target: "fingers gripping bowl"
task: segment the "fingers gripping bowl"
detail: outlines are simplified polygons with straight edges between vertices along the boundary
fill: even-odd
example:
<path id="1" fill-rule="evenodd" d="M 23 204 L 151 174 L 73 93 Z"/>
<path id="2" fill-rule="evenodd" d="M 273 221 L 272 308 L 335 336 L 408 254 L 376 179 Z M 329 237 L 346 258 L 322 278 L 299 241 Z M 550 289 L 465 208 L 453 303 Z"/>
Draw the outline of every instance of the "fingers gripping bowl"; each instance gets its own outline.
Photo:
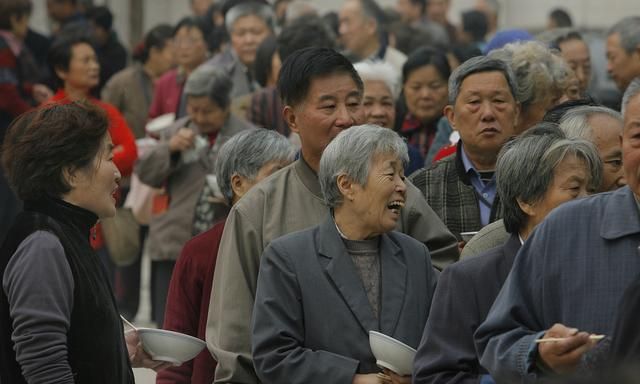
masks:
<path id="1" fill-rule="evenodd" d="M 399 375 L 404 376 L 411 375 L 414 358 L 416 353 L 415 349 L 391 337 L 376 331 L 369 331 L 370 346 L 373 353 L 377 360 L 376 364 L 380 367 L 389 369 Z"/>

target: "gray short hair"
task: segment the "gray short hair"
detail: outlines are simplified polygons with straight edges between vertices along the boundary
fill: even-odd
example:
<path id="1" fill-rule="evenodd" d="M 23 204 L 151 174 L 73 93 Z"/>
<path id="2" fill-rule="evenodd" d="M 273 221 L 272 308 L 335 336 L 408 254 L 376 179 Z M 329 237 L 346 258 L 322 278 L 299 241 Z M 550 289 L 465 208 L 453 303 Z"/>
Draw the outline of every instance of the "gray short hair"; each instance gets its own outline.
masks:
<path id="1" fill-rule="evenodd" d="M 623 119 L 621 114 L 618 112 L 609 108 L 601 106 L 580 106 L 569 110 L 561 119 L 559 123 L 559 127 L 565 134 L 568 138 L 585 139 L 583 140 L 593 141 L 593 128 L 589 122 L 590 118 L 595 115 L 605 115 L 622 123 Z"/>
<path id="2" fill-rule="evenodd" d="M 536 40 L 540 41 L 548 47 L 554 49 L 559 49 L 559 45 L 564 42 L 572 40 L 577 40 L 584 41 L 582 34 L 576 29 L 572 27 L 562 27 L 542 32 L 536 36 Z"/>
<path id="3" fill-rule="evenodd" d="M 368 60 L 354 64 L 354 67 L 358 73 L 363 82 L 369 81 L 383 81 L 389 89 L 394 100 L 398 97 L 399 93 L 400 74 L 387 62 L 379 61 L 372 61 Z"/>
<path id="4" fill-rule="evenodd" d="M 631 100 L 640 93 L 640 77 L 637 77 L 631 82 L 625 91 L 622 100 L 621 107 L 621 111 L 624 118 L 628 105 Z"/>
<path id="5" fill-rule="evenodd" d="M 629 16 L 619 21 L 609 29 L 607 36 L 617 33 L 620 35 L 620 43 L 627 53 L 630 54 L 637 49 L 640 44 L 640 16 Z"/>
<path id="6" fill-rule="evenodd" d="M 233 26 L 238 19 L 251 15 L 256 16 L 263 20 L 267 26 L 273 32 L 275 28 L 275 14 L 270 6 L 256 1 L 251 1 L 247 2 L 244 2 L 234 6 L 225 14 L 225 26 L 228 33 L 232 33 Z"/>
<path id="7" fill-rule="evenodd" d="M 497 71 L 502 73 L 505 77 L 512 95 L 517 100 L 516 94 L 517 92 L 516 81 L 513 73 L 511 69 L 504 61 L 489 57 L 483 56 L 477 56 L 466 61 L 453 71 L 449 79 L 448 87 L 449 91 L 449 104 L 454 105 L 459 94 L 462 84 L 465 78 L 469 76 L 477 73 Z"/>
<path id="8" fill-rule="evenodd" d="M 207 96 L 221 108 L 225 108 L 229 106 L 230 102 L 230 94 L 232 87 L 232 81 L 226 73 L 219 69 L 210 65 L 204 64 L 195 69 L 188 77 L 184 87 L 184 92 L 186 96 L 191 96 L 198 97 Z"/>
<path id="9" fill-rule="evenodd" d="M 553 180 L 555 169 L 568 155 L 574 155 L 584 160 L 587 166 L 587 175 L 591 177 L 588 183 L 589 189 L 595 191 L 600 185 L 602 174 L 602 162 L 595 147 L 591 142 L 580 139 L 569 139 L 555 124 L 544 122 L 536 125 L 506 144 L 499 153 L 496 168 L 496 179 L 498 193 L 503 204 L 504 220 L 505 227 L 509 233 L 516 234 L 526 226 L 529 216 L 519 207 L 518 200 L 529 203 L 534 203 L 542 200 Z"/>
<path id="10" fill-rule="evenodd" d="M 286 137 L 274 131 L 261 128 L 244 130 L 230 138 L 219 150 L 215 167 L 215 173 L 218 185 L 225 199 L 231 204 L 234 193 L 231 184 L 231 177 L 236 174 L 252 181 L 264 165 L 274 161 L 293 161 L 295 154 L 295 149 Z"/>
<path id="11" fill-rule="evenodd" d="M 502 60 L 510 66 L 515 76 L 517 87 L 516 98 L 524 109 L 543 100 L 552 95 L 560 95 L 564 92 L 572 72 L 568 65 L 562 58 L 555 54 L 541 42 L 529 41 L 506 44 L 503 48 L 491 51 L 488 56 L 492 58 Z"/>
<path id="12" fill-rule="evenodd" d="M 367 181 L 371 163 L 375 156 L 383 154 L 396 155 L 405 165 L 409 161 L 407 145 L 403 139 L 393 130 L 370 124 L 366 124 L 350 128 L 342 132 L 325 148 L 320 162 L 319 173 L 319 180 L 326 204 L 331 208 L 339 206 L 344 200 L 337 183 L 338 176 L 343 174 L 356 183 L 365 186 Z"/>

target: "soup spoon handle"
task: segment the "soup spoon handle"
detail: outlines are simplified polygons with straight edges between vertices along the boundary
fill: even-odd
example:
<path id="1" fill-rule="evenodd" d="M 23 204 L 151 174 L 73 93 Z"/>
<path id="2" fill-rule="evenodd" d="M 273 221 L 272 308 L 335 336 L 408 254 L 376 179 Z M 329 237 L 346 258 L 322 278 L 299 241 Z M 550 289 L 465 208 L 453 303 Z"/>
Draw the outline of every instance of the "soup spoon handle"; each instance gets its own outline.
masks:
<path id="1" fill-rule="evenodd" d="M 124 322 L 127 325 L 135 331 L 137 332 L 138 331 L 137 327 L 134 326 L 131 322 L 127 320 L 124 316 L 120 315 L 120 317 Z"/>

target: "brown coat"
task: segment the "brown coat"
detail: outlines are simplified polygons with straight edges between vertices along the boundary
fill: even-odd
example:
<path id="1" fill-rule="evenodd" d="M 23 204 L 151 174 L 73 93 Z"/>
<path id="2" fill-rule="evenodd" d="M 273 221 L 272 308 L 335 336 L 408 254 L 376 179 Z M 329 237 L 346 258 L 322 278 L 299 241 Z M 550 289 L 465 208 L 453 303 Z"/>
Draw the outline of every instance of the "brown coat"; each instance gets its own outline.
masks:
<path id="1" fill-rule="evenodd" d="M 201 151 L 197 161 L 185 164 L 182 160 L 182 154 L 171 155 L 169 148 L 169 140 L 179 128 L 184 127 L 192 129 L 197 132 L 197 128 L 187 116 L 178 120 L 170 127 L 163 131 L 160 142 L 141 157 L 135 167 L 135 172 L 142 182 L 156 188 L 165 187 L 170 199 L 169 207 L 164 213 L 153 216 L 150 223 L 149 236 L 147 243 L 148 250 L 152 260 L 176 260 L 183 246 L 192 236 L 192 227 L 196 205 L 206 181 L 206 175 L 213 173 L 215 162 L 219 149 L 229 138 L 243 130 L 252 126 L 245 121 L 231 115 L 218 134 L 215 144 L 208 150 Z M 229 208 L 226 204 L 214 203 L 215 219 L 220 219 L 226 216 Z"/>

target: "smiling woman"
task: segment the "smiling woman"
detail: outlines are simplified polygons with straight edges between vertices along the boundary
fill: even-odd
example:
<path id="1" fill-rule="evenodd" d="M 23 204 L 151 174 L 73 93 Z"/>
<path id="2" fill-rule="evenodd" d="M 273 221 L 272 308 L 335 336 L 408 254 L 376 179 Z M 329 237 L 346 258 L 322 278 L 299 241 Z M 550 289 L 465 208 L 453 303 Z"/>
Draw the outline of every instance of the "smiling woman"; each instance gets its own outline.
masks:
<path id="1" fill-rule="evenodd" d="M 89 244 L 90 230 L 98 220 L 115 214 L 114 192 L 120 179 L 120 173 L 114 164 L 113 147 L 108 130 L 108 119 L 100 109 L 84 103 L 69 103 L 61 105 L 52 105 L 24 114 L 13 123 L 8 132 L 4 143 L 2 160 L 9 179 L 20 198 L 25 201 L 25 210 L 16 219 L 0 251 L 0 275 L 3 283 L 0 297 L 0 381 L 4 383 L 48 382 L 103 383 L 133 383 L 129 353 L 147 360 L 139 363 L 148 367 L 156 366 L 141 349 L 135 334 L 125 340 L 110 284 L 100 261 Z"/>
<path id="2" fill-rule="evenodd" d="M 327 204 L 332 211 L 321 225 L 273 240 L 262 256 L 253 315 L 253 357 L 257 375 L 263 383 L 324 383 L 328 381 L 339 383 L 378 382 L 376 360 L 369 346 L 369 330 L 379 331 L 413 347 L 417 345 L 428 314 L 436 280 L 427 248 L 416 240 L 394 231 L 407 196 L 402 163 L 408 161 L 406 144 L 393 130 L 370 125 L 362 125 L 343 131 L 327 146 L 320 161 L 319 180 Z M 411 376 L 402 376 L 387 370 L 394 383 L 411 383 Z M 339 337 L 334 333 L 337 328 L 341 330 Z"/>

